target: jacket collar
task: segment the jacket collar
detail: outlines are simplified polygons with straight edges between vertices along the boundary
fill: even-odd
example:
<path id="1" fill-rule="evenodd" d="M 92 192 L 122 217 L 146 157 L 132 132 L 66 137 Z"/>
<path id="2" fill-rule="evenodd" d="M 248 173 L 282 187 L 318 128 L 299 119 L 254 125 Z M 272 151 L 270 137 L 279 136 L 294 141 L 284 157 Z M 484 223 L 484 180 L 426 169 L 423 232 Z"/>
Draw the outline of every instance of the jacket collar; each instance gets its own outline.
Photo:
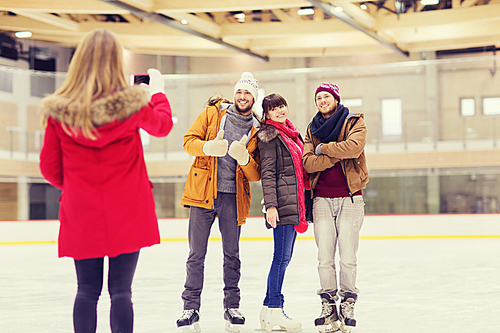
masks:
<path id="1" fill-rule="evenodd" d="M 116 120 L 123 120 L 128 118 L 146 106 L 149 100 L 147 92 L 140 86 L 128 87 L 124 89 L 93 101 L 90 106 L 90 118 L 95 126 L 101 126 L 112 122 Z M 67 98 L 52 94 L 46 97 L 41 102 L 40 107 L 40 111 L 43 115 L 50 116 L 60 122 L 63 114 L 69 112 L 69 110 L 81 110 L 81 105 L 77 102 L 70 102 Z M 65 122 L 71 126 L 71 119 L 66 117 Z"/>

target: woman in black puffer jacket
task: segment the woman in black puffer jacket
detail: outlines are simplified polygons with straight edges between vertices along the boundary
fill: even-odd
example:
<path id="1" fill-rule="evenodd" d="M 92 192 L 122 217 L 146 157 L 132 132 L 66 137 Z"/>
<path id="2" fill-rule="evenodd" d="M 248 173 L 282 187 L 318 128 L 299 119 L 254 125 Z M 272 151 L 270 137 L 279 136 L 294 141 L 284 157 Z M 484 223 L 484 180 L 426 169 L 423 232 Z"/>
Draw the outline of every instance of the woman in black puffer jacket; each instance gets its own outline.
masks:
<path id="1" fill-rule="evenodd" d="M 284 298 L 281 292 L 285 271 L 291 259 L 297 232 L 306 232 L 308 224 L 305 218 L 305 185 L 302 164 L 303 141 L 298 131 L 288 118 L 288 107 L 285 99 L 277 94 L 270 94 L 263 99 L 263 123 L 257 135 L 261 162 L 262 185 L 266 212 L 266 227 L 273 228 L 274 244 L 274 251 L 272 264 L 268 275 L 266 296 L 263 303 L 263 308 L 260 315 L 261 328 L 270 332 L 274 326 L 279 326 L 293 332 L 301 330 L 301 324 L 285 315 L 283 309 Z"/>

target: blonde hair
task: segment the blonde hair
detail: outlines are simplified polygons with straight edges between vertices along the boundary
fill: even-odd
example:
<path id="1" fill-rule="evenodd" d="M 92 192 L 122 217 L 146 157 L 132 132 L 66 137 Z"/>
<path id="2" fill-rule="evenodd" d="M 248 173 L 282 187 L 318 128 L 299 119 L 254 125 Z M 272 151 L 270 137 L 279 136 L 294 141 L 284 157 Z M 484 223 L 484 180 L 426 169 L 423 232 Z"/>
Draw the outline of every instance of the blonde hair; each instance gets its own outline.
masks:
<path id="1" fill-rule="evenodd" d="M 86 137 L 95 140 L 95 127 L 91 119 L 90 110 L 91 102 L 98 98 L 124 89 L 127 85 L 124 73 L 122 47 L 113 32 L 103 29 L 95 29 L 87 34 L 79 44 L 70 63 L 67 76 L 61 87 L 53 95 L 64 97 L 70 103 L 78 105 L 78 108 L 69 108 L 61 114 L 61 124 L 66 133 L 77 135 L 79 131 Z M 44 116 L 41 121 L 46 124 L 48 116 Z M 65 125 L 70 126 L 69 131 Z"/>

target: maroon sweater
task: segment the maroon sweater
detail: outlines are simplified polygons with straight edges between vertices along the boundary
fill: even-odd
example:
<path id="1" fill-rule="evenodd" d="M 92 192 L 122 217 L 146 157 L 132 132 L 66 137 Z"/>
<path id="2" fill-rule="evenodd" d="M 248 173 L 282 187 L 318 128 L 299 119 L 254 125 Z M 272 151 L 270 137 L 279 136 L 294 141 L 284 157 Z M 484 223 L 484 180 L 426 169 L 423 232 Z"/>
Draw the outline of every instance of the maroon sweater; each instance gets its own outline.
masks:
<path id="1" fill-rule="evenodd" d="M 314 190 L 314 195 L 318 197 L 334 198 L 339 197 L 350 197 L 349 191 L 347 185 L 347 181 L 344 175 L 340 162 L 332 167 L 323 171 L 322 171 Z M 361 195 L 362 191 L 360 190 L 352 195 Z"/>

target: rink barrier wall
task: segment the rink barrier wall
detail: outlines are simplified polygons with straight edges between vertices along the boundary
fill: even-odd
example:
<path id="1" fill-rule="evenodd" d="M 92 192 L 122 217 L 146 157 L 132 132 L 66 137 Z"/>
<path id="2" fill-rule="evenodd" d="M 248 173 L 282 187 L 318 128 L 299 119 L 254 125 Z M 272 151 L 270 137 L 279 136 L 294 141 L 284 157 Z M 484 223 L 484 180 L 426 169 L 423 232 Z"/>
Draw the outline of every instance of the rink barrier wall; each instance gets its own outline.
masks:
<path id="1" fill-rule="evenodd" d="M 379 240 L 398 239 L 402 240 L 421 239 L 494 238 L 500 238 L 500 214 L 426 214 L 422 215 L 366 215 L 360 234 L 360 240 Z M 30 220 L 28 221 L 0 221 L 0 245 L 20 245 L 57 244 L 57 239 L 59 228 L 59 220 Z M 161 242 L 187 242 L 187 218 L 158 219 L 161 238 Z M 272 231 L 264 227 L 264 217 L 252 217 L 247 219 L 247 223 L 242 226 L 241 241 L 272 241 Z M 298 234 L 297 240 L 314 240 L 313 228 L 311 224 L 305 233 Z M 213 227 L 209 240 L 217 242 L 221 240 L 219 231 L 217 227 Z"/>

